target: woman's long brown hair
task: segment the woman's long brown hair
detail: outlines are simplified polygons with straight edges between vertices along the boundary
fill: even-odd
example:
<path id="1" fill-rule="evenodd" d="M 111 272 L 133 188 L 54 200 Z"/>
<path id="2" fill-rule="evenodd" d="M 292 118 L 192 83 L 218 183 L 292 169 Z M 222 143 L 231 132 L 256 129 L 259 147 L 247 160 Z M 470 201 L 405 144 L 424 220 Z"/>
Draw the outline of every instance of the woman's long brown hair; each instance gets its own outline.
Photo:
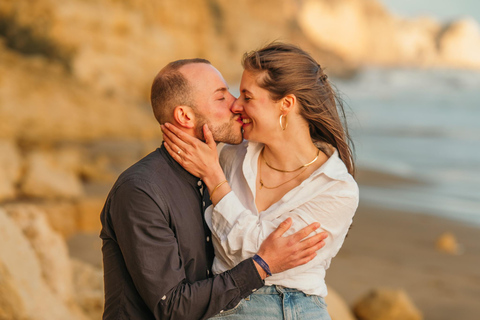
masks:
<path id="1" fill-rule="evenodd" d="M 296 46 L 289 44 L 274 42 L 258 50 L 246 53 L 241 61 L 245 70 L 260 74 L 258 85 L 270 92 L 272 100 L 277 101 L 289 94 L 295 95 L 299 103 L 300 115 L 308 122 L 311 137 L 313 142 L 327 143 L 336 148 L 341 159 L 345 164 L 349 173 L 353 176 L 355 172 L 355 168 L 352 149 L 353 144 L 349 136 L 343 104 L 338 98 L 321 66 L 306 52 Z"/>

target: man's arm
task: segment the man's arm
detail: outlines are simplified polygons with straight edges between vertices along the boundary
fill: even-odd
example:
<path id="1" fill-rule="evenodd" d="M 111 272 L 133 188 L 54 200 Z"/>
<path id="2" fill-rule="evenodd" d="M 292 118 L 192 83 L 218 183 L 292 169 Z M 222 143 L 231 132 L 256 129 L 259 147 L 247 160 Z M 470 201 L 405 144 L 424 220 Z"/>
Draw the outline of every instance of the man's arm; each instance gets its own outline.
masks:
<path id="1" fill-rule="evenodd" d="M 178 243 L 174 232 L 170 227 L 166 203 L 162 203 L 161 198 L 150 196 L 162 194 L 155 185 L 145 181 L 126 182 L 116 190 L 111 202 L 111 219 L 115 232 L 118 244 L 123 254 L 126 266 L 138 292 L 156 318 L 157 319 L 203 319 L 213 316 L 222 310 L 232 308 L 243 298 L 249 295 L 253 290 L 262 287 L 263 283 L 252 260 L 248 260 L 240 264 L 235 268 L 217 276 L 193 283 L 187 283 L 183 262 L 179 253 Z"/>

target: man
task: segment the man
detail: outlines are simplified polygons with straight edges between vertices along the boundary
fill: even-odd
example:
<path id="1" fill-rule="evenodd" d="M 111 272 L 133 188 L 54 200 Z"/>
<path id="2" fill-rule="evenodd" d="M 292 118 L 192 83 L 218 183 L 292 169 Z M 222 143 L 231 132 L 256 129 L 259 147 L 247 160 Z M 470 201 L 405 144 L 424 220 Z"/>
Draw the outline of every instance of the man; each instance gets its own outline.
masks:
<path id="1" fill-rule="evenodd" d="M 105 307 L 103 319 L 205 319 L 233 307 L 252 292 L 263 286 L 266 273 L 264 269 L 250 258 L 246 260 L 227 272 L 214 276 L 209 272 L 213 261 L 213 248 L 211 242 L 211 234 L 203 218 L 204 209 L 210 205 L 208 191 L 201 180 L 190 174 L 174 161 L 163 146 L 153 152 L 122 173 L 110 191 L 101 214 L 104 266 L 105 296 Z M 170 122 L 188 134 L 202 138 L 202 125 L 208 123 L 216 141 L 237 144 L 242 141 L 241 125 L 230 109 L 235 99 L 229 92 L 226 83 L 220 73 L 206 60 L 192 59 L 172 62 L 160 71 L 153 83 L 151 97 L 152 107 L 156 118 L 160 124 Z M 324 234 L 316 235 L 304 241 L 300 241 L 317 228 L 319 224 L 314 224 L 288 237 L 281 236 L 291 225 L 287 220 L 264 241 L 259 251 L 259 256 L 268 257 L 271 269 L 282 271 L 305 263 L 313 258 L 312 254 L 323 246 Z"/>

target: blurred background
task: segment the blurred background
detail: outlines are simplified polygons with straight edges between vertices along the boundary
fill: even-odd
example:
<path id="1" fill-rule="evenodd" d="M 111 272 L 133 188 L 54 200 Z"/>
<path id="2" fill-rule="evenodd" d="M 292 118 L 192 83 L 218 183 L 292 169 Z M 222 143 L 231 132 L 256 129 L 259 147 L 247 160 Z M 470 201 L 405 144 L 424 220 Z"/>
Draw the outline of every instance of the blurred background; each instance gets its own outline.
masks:
<path id="1" fill-rule="evenodd" d="M 103 308 L 103 289 L 99 214 L 111 185 L 122 171 L 161 144 L 161 133 L 149 106 L 149 92 L 152 79 L 166 63 L 181 58 L 202 57 L 210 60 L 223 74 L 236 95 L 242 71 L 240 60 L 243 53 L 276 40 L 291 42 L 310 52 L 325 69 L 346 104 L 351 134 L 355 143 L 361 199 L 352 230 L 327 274 L 329 309 L 334 319 L 477 319 L 480 312 L 480 108 L 480 4 L 473 0 L 418 1 L 408 0 L 237 0 L 64 0 L 1 0 L 0 5 L 0 319 L 100 319 Z"/>

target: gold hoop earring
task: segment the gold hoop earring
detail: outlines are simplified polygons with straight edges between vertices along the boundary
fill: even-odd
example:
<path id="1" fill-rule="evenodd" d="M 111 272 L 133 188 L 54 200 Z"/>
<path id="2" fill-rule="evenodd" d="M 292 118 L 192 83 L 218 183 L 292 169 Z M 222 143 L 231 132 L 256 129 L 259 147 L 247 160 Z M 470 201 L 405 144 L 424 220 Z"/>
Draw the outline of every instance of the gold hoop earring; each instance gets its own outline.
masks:
<path id="1" fill-rule="evenodd" d="M 288 124 L 288 120 L 286 114 L 285 116 L 282 114 L 279 119 L 280 126 L 283 131 L 287 128 Z M 283 126 L 282 119 L 284 116 L 285 118 L 285 123 Z"/>

